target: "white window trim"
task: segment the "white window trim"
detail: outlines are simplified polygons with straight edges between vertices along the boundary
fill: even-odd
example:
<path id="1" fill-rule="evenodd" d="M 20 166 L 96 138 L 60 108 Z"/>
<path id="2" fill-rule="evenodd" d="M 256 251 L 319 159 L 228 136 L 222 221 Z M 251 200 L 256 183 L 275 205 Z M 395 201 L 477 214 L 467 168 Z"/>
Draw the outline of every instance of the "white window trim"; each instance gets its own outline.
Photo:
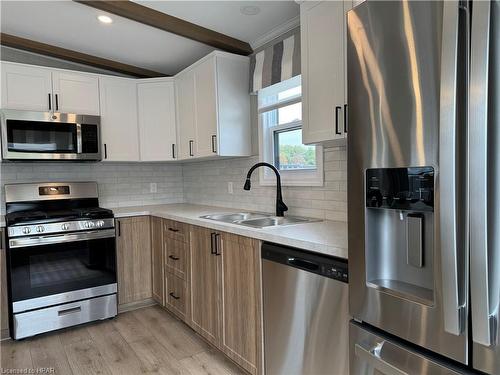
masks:
<path id="1" fill-rule="evenodd" d="M 324 186 L 324 180 L 323 147 L 320 145 L 316 145 L 316 164 L 317 168 L 313 170 L 280 170 L 282 186 Z M 275 166 L 273 144 L 274 146 L 274 131 L 297 127 L 302 127 L 302 121 L 298 121 L 279 125 L 265 130 L 262 121 L 261 111 L 259 110 L 258 128 L 259 132 L 259 150 L 260 160 L 267 162 Z M 265 186 L 276 186 L 276 180 L 275 174 L 267 168 L 260 168 L 259 174 L 260 180 L 260 185 Z"/>

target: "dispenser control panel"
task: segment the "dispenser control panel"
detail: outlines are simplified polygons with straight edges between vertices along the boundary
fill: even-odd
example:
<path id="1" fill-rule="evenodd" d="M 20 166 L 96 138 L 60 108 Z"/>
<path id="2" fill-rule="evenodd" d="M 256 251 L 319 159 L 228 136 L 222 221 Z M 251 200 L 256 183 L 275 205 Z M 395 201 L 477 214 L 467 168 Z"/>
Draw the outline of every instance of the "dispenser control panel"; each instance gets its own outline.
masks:
<path id="1" fill-rule="evenodd" d="M 407 168 L 390 168 L 366 169 L 366 207 L 418 211 L 434 211 L 434 168 L 430 167 L 411 167 Z"/>

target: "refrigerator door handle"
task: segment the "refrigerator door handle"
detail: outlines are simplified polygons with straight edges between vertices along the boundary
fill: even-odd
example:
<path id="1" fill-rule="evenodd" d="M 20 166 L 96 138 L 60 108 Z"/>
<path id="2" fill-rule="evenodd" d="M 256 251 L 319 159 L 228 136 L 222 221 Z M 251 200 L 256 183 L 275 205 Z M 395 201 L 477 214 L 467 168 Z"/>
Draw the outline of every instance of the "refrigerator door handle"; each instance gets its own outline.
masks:
<path id="1" fill-rule="evenodd" d="M 439 156 L 439 186 L 446 188 L 446 193 L 439 196 L 440 204 L 439 224 L 440 230 L 440 243 L 442 270 L 442 301 L 444 316 L 444 328 L 446 332 L 459 336 L 464 330 L 464 314 L 465 310 L 462 286 L 459 283 L 459 254 L 457 208 L 457 187 L 458 177 L 456 171 L 456 162 L 458 154 L 457 145 L 457 90 L 459 18 L 459 7 L 457 1 L 444 1 L 443 6 L 443 21 L 442 44 L 441 71 L 440 113 Z"/>
<path id="2" fill-rule="evenodd" d="M 490 289 L 495 290 L 494 284 L 490 286 L 492 275 L 489 262 L 490 252 L 500 250 L 489 244 L 491 226 L 488 215 L 491 208 L 488 199 L 488 115 L 489 75 L 490 33 L 491 2 L 487 1 L 479 1 L 474 3 L 472 26 L 471 73 L 470 122 L 471 129 L 469 141 L 470 149 L 470 190 L 474 195 L 474 204 L 470 206 L 470 253 L 470 275 L 472 323 L 472 337 L 474 342 L 487 346 L 495 345 L 496 318 L 493 312 L 495 308 L 490 299 Z"/>
<path id="3" fill-rule="evenodd" d="M 371 365 L 375 369 L 379 371 L 385 375 L 409 375 L 408 373 L 396 367 L 390 363 L 385 360 L 381 354 L 383 348 L 386 343 L 385 341 L 381 341 L 371 349 L 364 348 L 361 344 L 355 344 L 355 355 L 362 360 Z M 390 349 L 387 348 L 383 350 Z"/>

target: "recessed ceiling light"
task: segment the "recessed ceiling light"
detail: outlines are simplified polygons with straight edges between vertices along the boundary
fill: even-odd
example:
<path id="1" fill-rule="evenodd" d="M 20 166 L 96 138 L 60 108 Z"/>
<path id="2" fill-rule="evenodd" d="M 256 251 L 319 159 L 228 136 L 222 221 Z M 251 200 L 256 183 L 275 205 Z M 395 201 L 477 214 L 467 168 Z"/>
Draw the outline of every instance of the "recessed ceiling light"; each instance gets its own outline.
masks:
<path id="1" fill-rule="evenodd" d="M 252 16 L 256 15 L 260 13 L 260 8 L 257 6 L 250 5 L 248 6 L 243 6 L 240 8 L 240 12 L 244 15 Z"/>
<path id="2" fill-rule="evenodd" d="M 106 15 L 100 15 L 96 18 L 101 22 L 107 24 L 109 24 L 113 22 L 112 18 Z"/>

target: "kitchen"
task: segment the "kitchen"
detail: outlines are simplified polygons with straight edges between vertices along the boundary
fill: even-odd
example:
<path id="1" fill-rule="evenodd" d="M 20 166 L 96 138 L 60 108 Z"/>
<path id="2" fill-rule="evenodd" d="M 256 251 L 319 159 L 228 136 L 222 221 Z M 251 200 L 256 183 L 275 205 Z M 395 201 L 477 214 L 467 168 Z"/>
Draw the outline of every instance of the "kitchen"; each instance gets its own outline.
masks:
<path id="1" fill-rule="evenodd" d="M 0 206 L 2 238 L 1 365 L 3 373 L 44 372 L 67 374 L 117 373 L 256 374 L 500 374 L 499 324 L 498 214 L 494 208 L 500 189 L 497 122 L 499 1 L 385 2 L 368 1 L 225 1 L 181 2 L 1 1 L 1 119 Z"/>

